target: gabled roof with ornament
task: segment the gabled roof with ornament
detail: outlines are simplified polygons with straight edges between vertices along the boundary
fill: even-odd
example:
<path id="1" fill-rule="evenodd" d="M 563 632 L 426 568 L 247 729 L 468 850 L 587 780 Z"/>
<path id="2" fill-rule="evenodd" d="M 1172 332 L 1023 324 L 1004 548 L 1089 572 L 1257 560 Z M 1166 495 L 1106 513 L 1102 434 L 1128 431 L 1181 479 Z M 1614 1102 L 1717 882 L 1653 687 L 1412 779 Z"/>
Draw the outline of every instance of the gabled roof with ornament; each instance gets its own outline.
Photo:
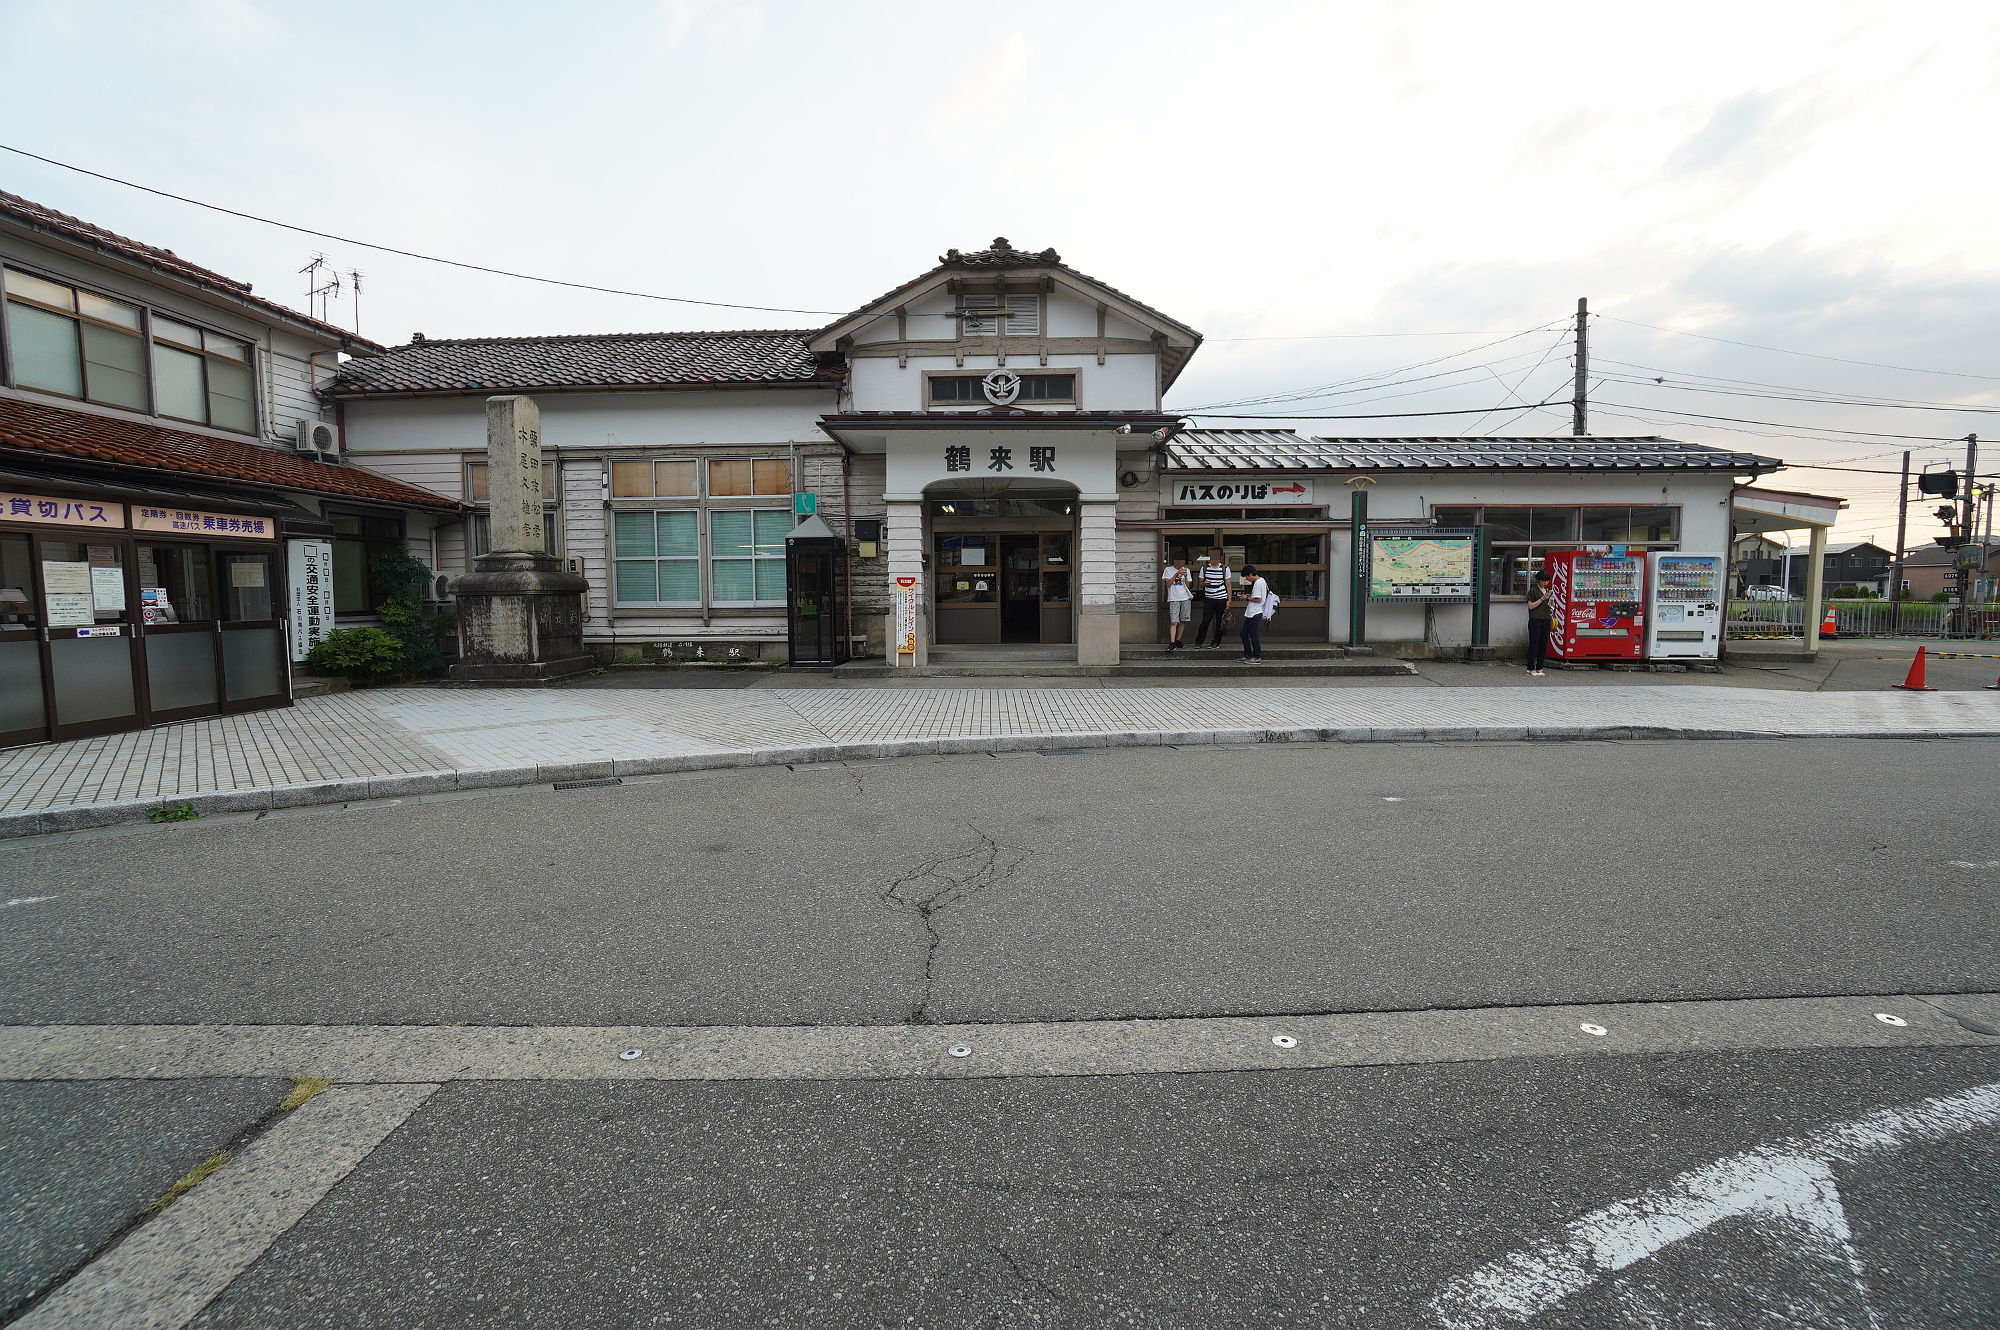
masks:
<path id="1" fill-rule="evenodd" d="M 949 281 L 952 275 L 1035 269 L 1058 273 L 1071 285 L 1137 322 L 1151 326 L 1166 339 L 1162 368 L 1163 385 L 1171 383 L 1202 341 L 1202 333 L 1096 278 L 1065 264 L 1054 247 L 1032 252 L 1015 247 L 1004 237 L 997 237 L 987 249 L 974 251 L 948 249 L 933 268 L 864 304 L 816 333 L 811 341 L 815 350 L 834 350 L 860 326 L 914 297 Z"/>

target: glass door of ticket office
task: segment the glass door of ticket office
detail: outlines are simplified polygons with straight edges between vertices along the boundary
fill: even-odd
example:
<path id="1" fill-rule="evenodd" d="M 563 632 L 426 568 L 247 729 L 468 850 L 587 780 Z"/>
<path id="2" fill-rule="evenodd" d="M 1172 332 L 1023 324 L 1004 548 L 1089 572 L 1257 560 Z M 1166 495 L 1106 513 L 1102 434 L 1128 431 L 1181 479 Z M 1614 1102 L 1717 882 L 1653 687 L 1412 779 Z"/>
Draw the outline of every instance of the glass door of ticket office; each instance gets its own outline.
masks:
<path id="1" fill-rule="evenodd" d="M 932 563 L 936 640 L 941 644 L 1006 643 L 1062 644 L 1073 641 L 1073 534 L 1068 531 L 1029 531 L 1021 532 L 935 532 Z"/>

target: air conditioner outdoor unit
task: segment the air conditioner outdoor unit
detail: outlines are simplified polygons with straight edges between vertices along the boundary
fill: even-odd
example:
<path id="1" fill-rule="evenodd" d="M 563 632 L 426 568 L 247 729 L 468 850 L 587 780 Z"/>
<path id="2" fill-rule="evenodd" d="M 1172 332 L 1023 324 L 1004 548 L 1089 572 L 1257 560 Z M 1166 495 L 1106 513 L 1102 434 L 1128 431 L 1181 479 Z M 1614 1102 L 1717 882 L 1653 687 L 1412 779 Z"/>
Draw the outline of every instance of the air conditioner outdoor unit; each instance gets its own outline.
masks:
<path id="1" fill-rule="evenodd" d="M 332 424 L 313 418 L 298 418 L 295 427 L 295 451 L 303 456 L 326 462 L 339 462 L 340 454 L 337 431 Z"/>

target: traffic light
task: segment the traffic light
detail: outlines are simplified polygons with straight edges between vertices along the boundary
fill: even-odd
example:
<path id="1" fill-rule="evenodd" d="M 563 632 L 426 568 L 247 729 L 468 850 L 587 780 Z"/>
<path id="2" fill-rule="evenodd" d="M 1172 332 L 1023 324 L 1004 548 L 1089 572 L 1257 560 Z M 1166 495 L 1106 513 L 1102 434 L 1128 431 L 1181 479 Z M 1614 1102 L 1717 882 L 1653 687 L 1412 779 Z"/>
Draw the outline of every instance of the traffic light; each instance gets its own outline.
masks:
<path id="1" fill-rule="evenodd" d="M 1950 525 L 1956 521 L 1958 513 L 1957 507 L 1945 505 L 1934 509 L 1934 516 L 1940 521 Z"/>
<path id="2" fill-rule="evenodd" d="M 1917 477 L 1920 493 L 1934 494 L 1947 499 L 1955 499 L 1959 492 L 1960 479 L 1958 473 L 1952 470 L 1925 471 Z"/>

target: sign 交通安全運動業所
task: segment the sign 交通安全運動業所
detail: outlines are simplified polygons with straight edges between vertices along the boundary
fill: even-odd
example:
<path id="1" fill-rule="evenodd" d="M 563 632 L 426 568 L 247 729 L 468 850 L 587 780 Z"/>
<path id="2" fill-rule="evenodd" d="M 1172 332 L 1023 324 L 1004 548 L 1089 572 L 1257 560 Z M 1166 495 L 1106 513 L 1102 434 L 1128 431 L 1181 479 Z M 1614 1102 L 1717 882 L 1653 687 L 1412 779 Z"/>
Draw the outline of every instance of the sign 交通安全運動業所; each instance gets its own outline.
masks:
<path id="1" fill-rule="evenodd" d="M 331 542 L 322 540 L 293 540 L 288 543 L 291 660 L 299 663 L 334 629 L 335 619 Z"/>

